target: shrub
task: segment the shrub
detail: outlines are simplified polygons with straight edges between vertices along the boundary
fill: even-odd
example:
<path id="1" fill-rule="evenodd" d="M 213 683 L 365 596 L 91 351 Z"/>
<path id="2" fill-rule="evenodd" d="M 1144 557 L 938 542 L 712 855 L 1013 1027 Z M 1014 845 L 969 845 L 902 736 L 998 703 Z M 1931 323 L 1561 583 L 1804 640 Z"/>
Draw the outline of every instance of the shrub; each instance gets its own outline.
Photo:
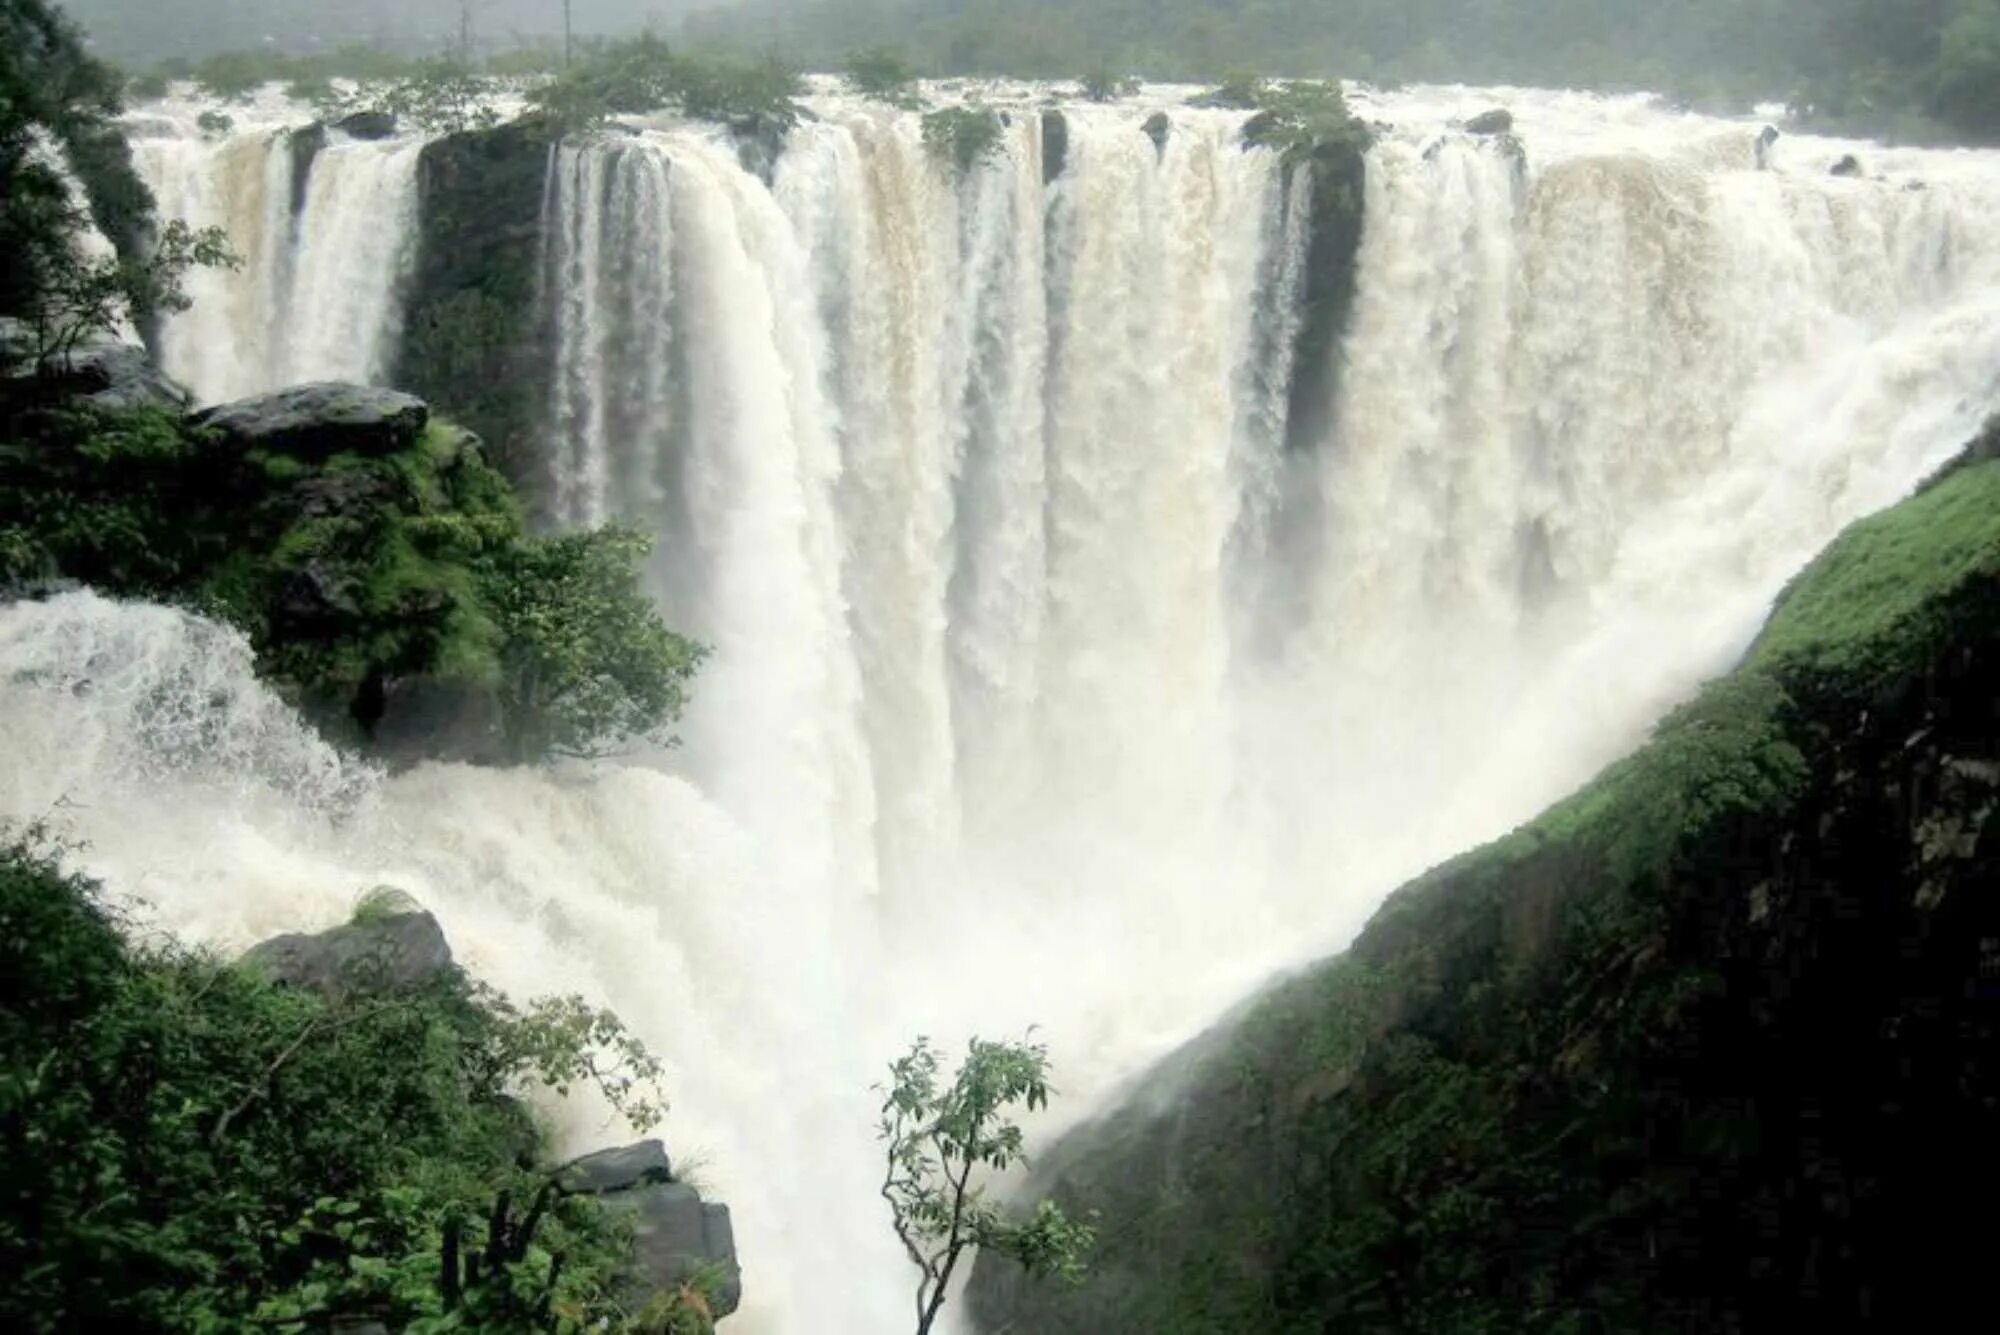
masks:
<path id="1" fill-rule="evenodd" d="M 900 51 L 889 47 L 876 47 L 850 53 L 845 64 L 845 76 L 850 87 L 863 96 L 886 102 L 899 107 L 914 108 L 921 102 L 915 70 Z"/>
<path id="2" fill-rule="evenodd" d="M 655 1063 L 613 1017 L 571 998 L 520 1009 L 456 975 L 411 993 L 365 992 L 333 1001 L 171 943 L 130 944 L 98 885 L 65 872 L 44 844 L 0 845 L 0 1257 L 10 1281 L 0 1289 L 0 1323 L 17 1330 L 310 1328 L 356 1313 L 408 1330 L 581 1330 L 593 1322 L 625 1328 L 609 1291 L 627 1243 L 590 1200 L 556 1200 L 522 1164 L 547 1143 L 510 1091 L 520 1083 L 560 1085 L 604 1073 L 609 1093 L 637 1119 L 651 1118 Z M 506 1261 L 499 1275 L 456 1293 L 440 1281 L 447 1238 L 469 1239 Z M 516 1220 L 509 1201 L 540 1210 Z"/>
<path id="3" fill-rule="evenodd" d="M 922 130 L 926 147 L 935 159 L 948 165 L 962 177 L 999 148 L 1004 134 L 1004 124 L 999 114 L 990 108 L 981 106 L 955 106 L 928 113 L 923 117 Z"/>

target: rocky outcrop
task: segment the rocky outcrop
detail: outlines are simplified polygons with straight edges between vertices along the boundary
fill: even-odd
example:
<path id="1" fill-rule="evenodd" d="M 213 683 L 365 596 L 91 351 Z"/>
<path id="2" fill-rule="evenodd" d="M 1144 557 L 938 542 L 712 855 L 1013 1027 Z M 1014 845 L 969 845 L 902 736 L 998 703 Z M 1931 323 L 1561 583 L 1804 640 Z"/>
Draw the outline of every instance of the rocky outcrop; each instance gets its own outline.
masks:
<path id="1" fill-rule="evenodd" d="M 1143 124 L 1142 130 L 1153 142 L 1157 152 L 1164 153 L 1172 128 L 1172 122 L 1168 113 L 1163 110 L 1154 112 Z"/>
<path id="2" fill-rule="evenodd" d="M 479 435 L 495 463 L 528 493 L 531 504 L 550 484 L 535 446 L 545 407 L 549 333 L 538 311 L 542 241 L 542 208 L 553 142 L 546 127 L 524 120 L 492 129 L 449 135 L 424 145 L 418 163 L 420 234 L 409 284 L 403 340 L 393 379 Z"/>
<path id="3" fill-rule="evenodd" d="M 357 995 L 375 995 L 422 990 L 456 971 L 451 949 L 437 920 L 407 895 L 385 888 L 372 893 L 355 921 L 315 934 L 288 934 L 259 943 L 242 957 L 242 963 L 279 982 L 309 989 L 337 1001 Z"/>
<path id="4" fill-rule="evenodd" d="M 1742 666 L 1663 722 L 1647 747 L 1523 830 L 1435 870 L 1393 895 L 1347 952 L 1274 986 L 1148 1075 L 1121 1105 L 1046 1154 L 1030 1192 L 1100 1216 L 1091 1276 L 1073 1293 L 1023 1279 L 1011 1266 L 978 1264 L 969 1296 L 981 1330 L 1059 1335 L 1222 1335 L 1245 1331 L 1950 1329 L 1982 1294 L 1984 1237 L 1963 1227 L 2000 1189 L 1991 1140 L 2000 1076 L 2000 692 L 2000 461 L 1973 453 L 1901 507 L 1850 528 L 1786 593 Z"/>
<path id="5" fill-rule="evenodd" d="M 1754 143 L 1755 162 L 1758 170 L 1769 170 L 1773 163 L 1776 145 L 1782 136 L 1780 131 L 1774 126 L 1766 125 L 1759 134 Z"/>
<path id="6" fill-rule="evenodd" d="M 1465 120 L 1463 128 L 1467 133 L 1475 135 L 1499 135 L 1511 133 L 1514 127 L 1514 116 L 1510 110 L 1503 108 L 1494 108 Z"/>
<path id="7" fill-rule="evenodd" d="M 290 388 L 210 408 L 192 417 L 194 427 L 214 431 L 241 448 L 279 451 L 305 459 L 325 459 L 342 452 L 378 456 L 405 451 L 414 445 L 429 422 L 429 408 L 421 399 L 393 390 L 335 382 L 320 382 Z"/>
<path id="8" fill-rule="evenodd" d="M 557 1183 L 568 1194 L 594 1196 L 615 1213 L 630 1218 L 634 1231 L 634 1254 L 627 1280 L 627 1303 L 638 1311 L 658 1296 L 671 1295 L 700 1275 L 716 1279 L 710 1295 L 711 1313 L 718 1318 L 735 1311 L 741 1300 L 742 1282 L 728 1206 L 704 1201 L 696 1187 L 674 1179 L 664 1147 L 655 1139 L 631 1146 L 601 1151 L 567 1163 L 556 1174 Z"/>
<path id="9" fill-rule="evenodd" d="M 1050 185 L 1061 176 L 1067 161 L 1069 138 L 1068 119 L 1060 109 L 1051 108 L 1041 112 L 1042 176 L 1044 186 Z"/>
<path id="10" fill-rule="evenodd" d="M 362 110 L 347 115 L 333 122 L 333 128 L 352 139 L 368 141 L 377 141 L 393 137 L 398 132 L 398 120 L 393 112 L 382 110 Z"/>
<path id="11" fill-rule="evenodd" d="M 1334 353 L 1348 326 L 1358 282 L 1358 258 L 1365 227 L 1368 135 L 1364 132 L 1315 142 L 1304 160 L 1310 171 L 1310 236 L 1299 320 L 1294 344 L 1286 426 L 1287 449 L 1301 452 L 1328 438 L 1339 391 L 1340 360 Z M 1287 190 L 1299 187 L 1297 168 L 1287 170 Z"/>
<path id="12" fill-rule="evenodd" d="M 23 364 L 34 356 L 33 341 L 17 321 L 0 319 L 0 367 L 5 386 L 0 388 L 0 398 L 10 404 L 50 398 L 105 411 L 153 409 L 175 414 L 183 413 L 193 399 L 188 391 L 159 370 L 143 347 L 108 338 L 91 339 L 63 354 L 53 354 L 34 367 Z"/>
<path id="13" fill-rule="evenodd" d="M 321 121 L 286 132 L 286 141 L 290 156 L 290 213 L 295 229 L 304 212 L 313 165 L 328 143 L 328 129 Z"/>
<path id="14" fill-rule="evenodd" d="M 1830 175 L 1845 178 L 1857 178 L 1864 174 L 1863 165 L 1858 157 L 1850 154 L 1842 156 L 1830 169 Z"/>

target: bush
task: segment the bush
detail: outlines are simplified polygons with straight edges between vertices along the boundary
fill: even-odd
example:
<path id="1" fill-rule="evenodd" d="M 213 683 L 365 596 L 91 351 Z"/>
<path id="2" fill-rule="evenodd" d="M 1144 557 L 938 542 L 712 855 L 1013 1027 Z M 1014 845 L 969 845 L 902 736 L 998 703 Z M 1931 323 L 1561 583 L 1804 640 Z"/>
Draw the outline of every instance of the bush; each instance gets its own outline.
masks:
<path id="1" fill-rule="evenodd" d="M 323 720 L 345 714 L 365 732 L 378 720 L 383 686 L 399 678 L 425 676 L 496 695 L 512 760 L 527 762 L 553 755 L 599 755 L 646 738 L 665 743 L 703 651 L 664 626 L 639 583 L 645 540 L 619 529 L 537 540 L 526 535 L 512 489 L 465 433 L 436 422 L 404 452 L 312 458 L 279 451 L 237 451 L 202 436 L 168 413 L 37 410 L 19 415 L 0 444 L 0 580 L 72 578 L 116 594 L 182 603 L 242 627 L 256 650 L 259 673 Z"/>
<path id="2" fill-rule="evenodd" d="M 900 51 L 889 47 L 876 47 L 850 53 L 845 64 L 845 76 L 850 87 L 860 95 L 906 108 L 915 108 L 921 101 L 915 70 Z"/>
<path id="3" fill-rule="evenodd" d="M 1128 76 L 1120 75 L 1105 66 L 1099 66 L 1084 75 L 1080 82 L 1080 93 L 1086 100 L 1096 103 L 1106 103 L 1116 101 L 1136 94 L 1142 85 L 1139 79 Z"/>
<path id="4" fill-rule="evenodd" d="M 568 131 L 589 131 L 613 115 L 641 115 L 672 108 L 689 117 L 731 124 L 757 122 L 789 129 L 803 114 L 795 99 L 803 89 L 796 72 L 773 60 L 750 65 L 722 58 L 676 55 L 666 43 L 648 34 L 628 41 L 605 44 L 587 60 L 538 87 L 529 96 L 538 113 Z"/>
<path id="5" fill-rule="evenodd" d="M 626 1329 L 609 1291 L 627 1243 L 590 1200 L 554 1200 L 524 1163 L 547 1143 L 510 1091 L 522 1083 L 560 1086 L 603 1073 L 609 1093 L 640 1122 L 658 1112 L 649 1090 L 658 1068 L 614 1018 L 570 998 L 519 1009 L 461 976 L 443 977 L 421 991 L 326 999 L 174 944 L 130 945 L 98 885 L 64 872 L 46 846 L 23 841 L 0 847 L 0 1261 L 0 1323 L 13 1330 L 310 1328 L 356 1313 L 411 1331 Z M 501 1272 L 454 1294 L 440 1280 L 447 1237 L 484 1242 L 507 1262 Z M 516 1219 L 508 1203 L 540 1202 L 539 1217 Z"/>
<path id="6" fill-rule="evenodd" d="M 990 108 L 980 106 L 947 107 L 924 115 L 922 125 L 923 139 L 928 150 L 935 159 L 949 166 L 962 177 L 999 148 L 1004 134 L 1004 124 L 999 114 Z"/>

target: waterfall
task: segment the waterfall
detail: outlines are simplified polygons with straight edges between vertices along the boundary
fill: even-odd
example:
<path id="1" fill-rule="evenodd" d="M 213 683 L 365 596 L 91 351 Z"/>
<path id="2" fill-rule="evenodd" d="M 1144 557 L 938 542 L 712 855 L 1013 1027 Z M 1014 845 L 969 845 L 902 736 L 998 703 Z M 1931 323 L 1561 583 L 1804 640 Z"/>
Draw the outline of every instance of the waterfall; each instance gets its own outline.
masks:
<path id="1" fill-rule="evenodd" d="M 878 1332 L 903 1321 L 907 1278 L 872 1189 L 870 1079 L 917 1032 L 949 1040 L 1044 1026 L 1069 1118 L 1279 967 L 1338 947 L 1396 882 L 1527 817 L 1640 740 L 1648 723 L 1740 651 L 1784 580 L 1847 521 L 1898 499 L 2000 403 L 2000 158 L 1786 137 L 1759 170 L 1756 125 L 1668 113 L 1644 100 L 1513 90 L 1416 89 L 1358 99 L 1386 128 L 1368 158 L 1365 240 L 1325 438 L 1288 450 L 1286 418 L 1315 190 L 1338 187 L 1239 142 L 1242 114 L 1187 108 L 1184 90 L 1156 88 L 1123 105 L 1065 107 L 1067 151 L 1051 177 L 1038 89 L 992 88 L 1011 115 L 996 149 L 961 176 L 930 159 L 916 115 L 820 94 L 766 181 L 746 172 L 720 131 L 653 121 L 551 153 L 543 218 L 553 349 L 545 458 L 557 523 L 631 522 L 658 537 L 651 585 L 670 619 L 714 648 L 671 756 L 553 773 L 430 766 L 388 779 L 327 751 L 255 685 L 241 641 L 186 615 L 79 596 L 0 610 L 0 708 L 23 754 L 0 817 L 51 820 L 85 840 L 84 863 L 155 904 L 163 923 L 225 945 L 335 920 L 375 881 L 403 885 L 437 912 L 471 968 L 509 990 L 583 990 L 622 1012 L 672 1063 L 674 1110 L 662 1132 L 735 1204 L 749 1295 L 734 1330 Z M 413 141 L 331 145 L 316 158 L 297 212 L 287 142 L 268 125 L 213 142 L 161 132 L 139 146 L 165 214 L 228 223 L 245 268 L 198 278 L 196 307 L 168 328 L 169 366 L 212 399 L 303 376 L 379 375 L 396 330 L 396 281 L 415 230 Z M 1515 110 L 1518 144 L 1454 128 L 1497 100 Z M 1838 180 L 1826 169 L 1852 151 L 1872 175 Z M 570 1120 L 577 1143 L 605 1134 L 585 1110 Z M 1140 128 L 1159 109 L 1173 121 L 1163 146 Z"/>
<path id="2" fill-rule="evenodd" d="M 155 194 L 161 216 L 224 229 L 241 263 L 233 269 L 195 270 L 187 280 L 192 309 L 167 319 L 161 335 L 163 368 L 206 402 L 226 401 L 311 379 L 380 383 L 390 369 L 400 331 L 399 289 L 415 253 L 419 140 L 348 141 L 336 131 L 320 131 L 326 140 L 301 176 L 302 149 L 295 130 L 261 123 L 222 136 L 202 135 L 183 118 L 153 117 L 134 127 L 134 164 Z"/>

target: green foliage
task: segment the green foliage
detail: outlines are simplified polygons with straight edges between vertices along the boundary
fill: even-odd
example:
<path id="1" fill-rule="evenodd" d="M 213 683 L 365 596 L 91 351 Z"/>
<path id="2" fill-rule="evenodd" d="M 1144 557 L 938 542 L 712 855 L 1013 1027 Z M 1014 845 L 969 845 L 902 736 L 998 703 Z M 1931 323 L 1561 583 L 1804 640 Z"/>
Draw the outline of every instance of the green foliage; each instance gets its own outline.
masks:
<path id="1" fill-rule="evenodd" d="M 1136 78 L 1117 73 L 1108 66 L 1100 65 L 1085 73 L 1080 80 L 1080 91 L 1086 100 L 1096 103 L 1109 103 L 1134 95 L 1140 90 L 1141 82 Z"/>
<path id="2" fill-rule="evenodd" d="M 262 675 L 324 716 L 343 710 L 364 730 L 373 725 L 368 702 L 392 679 L 421 675 L 491 694 L 498 704 L 511 759 L 600 754 L 641 739 L 665 740 L 703 651 L 665 628 L 639 583 L 645 541 L 618 529 L 537 540 L 526 535 L 512 489 L 465 433 L 436 422 L 406 451 L 326 456 L 227 448 L 165 413 L 39 409 L 17 416 L 0 442 L 0 579 L 70 577 L 115 593 L 181 602 L 236 623 L 250 635 Z"/>
<path id="3" fill-rule="evenodd" d="M 263 85 L 289 78 L 294 64 L 284 56 L 250 51 L 221 52 L 197 62 L 191 70 L 191 77 L 202 95 L 225 103 L 245 101 Z"/>
<path id="4" fill-rule="evenodd" d="M 615 1020 L 572 999 L 516 1010 L 455 977 L 416 991 L 323 998 L 150 936 L 130 945 L 98 886 L 63 872 L 53 852 L 30 842 L 0 847 L 0 1260 L 11 1279 L 0 1293 L 0 1324 L 18 1330 L 323 1328 L 333 1316 L 365 1314 L 409 1332 L 631 1329 L 609 1292 L 627 1242 L 589 1199 L 555 1200 L 521 1164 L 545 1144 L 512 1092 L 519 1085 L 625 1068 L 644 1085 L 657 1068 Z M 453 1235 L 508 1260 L 482 1284 L 448 1294 L 440 1279 L 445 1237 Z M 536 1201 L 533 1220 L 511 1218 L 507 1200 Z M 620 1095 L 635 1115 L 651 1116 L 653 1102 Z"/>
<path id="5" fill-rule="evenodd" d="M 197 127 L 205 139 L 214 139 L 226 137 L 234 131 L 234 119 L 227 114 L 213 109 L 207 109 L 198 114 Z"/>
<path id="6" fill-rule="evenodd" d="M 1011 1260 L 1027 1270 L 1075 1283 L 1096 1237 L 1092 1225 L 1069 1217 L 1054 1201 L 1041 1201 L 1026 1221 L 1011 1219 L 991 1202 L 973 1175 L 1001 1173 L 1026 1162 L 1022 1130 L 1007 1115 L 1016 1105 L 1031 1112 L 1046 1107 L 1050 1093 L 1046 1046 L 1030 1041 L 1011 1043 L 974 1039 L 950 1084 L 943 1083 L 940 1053 L 921 1037 L 908 1054 L 892 1063 L 878 1133 L 886 1148 L 886 1170 L 881 1192 L 892 1211 L 895 1230 L 920 1277 L 916 1295 L 917 1335 L 926 1335 L 933 1328 L 957 1266 L 967 1252 L 977 1250 Z"/>
<path id="7" fill-rule="evenodd" d="M 489 600 L 502 637 L 502 690 L 515 731 L 511 741 L 517 755 L 596 755 L 638 739 L 668 740 L 660 729 L 680 713 L 685 690 L 705 651 L 666 628 L 655 615 L 639 583 L 638 570 L 650 544 L 637 533 L 613 528 L 514 543 L 496 555 L 488 582 Z"/>
<path id="8" fill-rule="evenodd" d="M 1940 630 L 1941 593 L 1974 577 L 2000 572 L 2000 463 L 1988 461 L 1958 467 L 1897 508 L 1855 524 L 1788 587 L 1750 653 L 1749 667 L 1777 675 L 1855 682 L 1864 691 L 1905 664 L 1918 647 L 1934 639 Z M 1987 426 L 1988 437 L 2000 435 L 2000 422 Z"/>
<path id="9" fill-rule="evenodd" d="M 1236 70 L 1226 75 L 1220 85 L 1190 100 L 1194 106 L 1243 110 L 1251 110 L 1263 107 L 1271 91 L 1270 83 L 1263 77 L 1252 72 Z"/>
<path id="10" fill-rule="evenodd" d="M 0 6 L 0 313 L 42 321 L 62 304 L 56 289 L 113 270 L 136 281 L 127 301 L 138 315 L 150 290 L 144 265 L 154 237 L 153 199 L 131 164 L 130 150 L 116 119 L 122 111 L 123 76 L 87 53 L 76 30 L 44 0 L 9 0 Z M 80 254 L 77 246 L 86 207 L 89 219 L 117 250 L 117 266 L 97 265 Z M 82 207 L 44 155 L 45 143 L 60 147 L 84 192 Z"/>
<path id="11" fill-rule="evenodd" d="M 1249 98 L 1259 112 L 1243 128 L 1245 145 L 1272 147 L 1291 162 L 1344 147 L 1364 153 L 1373 138 L 1367 126 L 1352 114 L 1338 85 L 1299 81 L 1275 84 L 1253 81 L 1238 85 L 1226 85 L 1208 96 L 1218 105 L 1242 105 L 1234 98 Z"/>
<path id="12" fill-rule="evenodd" d="M 917 86 L 918 74 L 901 50 L 888 46 L 878 46 L 850 52 L 845 58 L 843 69 L 848 84 L 856 93 L 900 107 L 914 108 L 921 105 L 921 95 Z"/>
<path id="13" fill-rule="evenodd" d="M 386 111 L 396 116 L 399 121 L 433 134 L 452 134 L 497 125 L 501 117 L 492 100 L 498 87 L 489 79 L 452 60 L 425 61 L 357 108 Z"/>
<path id="14" fill-rule="evenodd" d="M 671 109 L 689 117 L 731 124 L 754 123 L 788 130 L 803 114 L 795 99 L 803 88 L 796 72 L 773 60 L 745 64 L 724 58 L 678 53 L 655 36 L 648 34 L 627 41 L 602 44 L 587 58 L 531 91 L 530 104 L 543 116 L 568 131 L 590 130 L 613 115 L 640 115 Z"/>
<path id="15" fill-rule="evenodd" d="M 960 176 L 965 175 L 999 148 L 1004 134 L 1004 126 L 999 113 L 988 107 L 974 105 L 948 107 L 925 114 L 922 120 L 922 134 L 927 149 L 934 159 L 949 166 Z"/>

